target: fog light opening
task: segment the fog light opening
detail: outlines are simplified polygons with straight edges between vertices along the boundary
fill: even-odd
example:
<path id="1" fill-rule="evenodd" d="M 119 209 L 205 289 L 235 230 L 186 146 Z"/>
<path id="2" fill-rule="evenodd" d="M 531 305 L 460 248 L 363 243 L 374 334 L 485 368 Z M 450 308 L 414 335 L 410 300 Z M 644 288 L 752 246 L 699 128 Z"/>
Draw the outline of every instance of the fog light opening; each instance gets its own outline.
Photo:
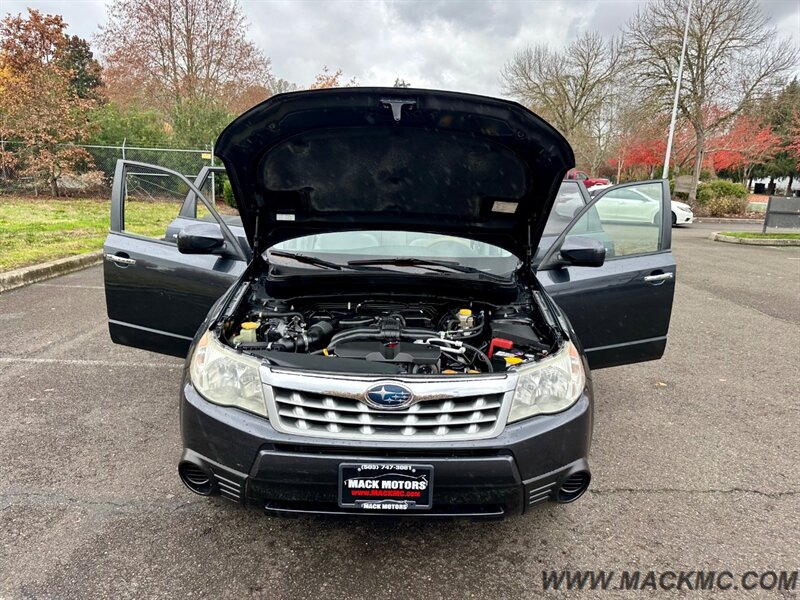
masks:
<path id="1" fill-rule="evenodd" d="M 178 469 L 180 477 L 185 486 L 195 493 L 204 496 L 210 496 L 216 492 L 216 487 L 214 483 L 213 475 L 206 471 L 201 466 L 191 462 L 185 461 L 180 463 Z"/>
<path id="2" fill-rule="evenodd" d="M 588 471 L 577 471 L 566 477 L 560 485 L 556 493 L 556 501 L 560 503 L 569 503 L 574 501 L 581 497 L 588 488 L 592 477 Z"/>

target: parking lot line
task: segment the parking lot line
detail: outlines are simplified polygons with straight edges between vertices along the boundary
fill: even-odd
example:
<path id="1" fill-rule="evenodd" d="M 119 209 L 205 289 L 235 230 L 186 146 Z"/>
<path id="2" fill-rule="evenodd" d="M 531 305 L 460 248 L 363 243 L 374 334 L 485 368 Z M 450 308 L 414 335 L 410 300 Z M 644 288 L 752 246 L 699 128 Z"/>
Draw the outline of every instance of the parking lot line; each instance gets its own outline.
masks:
<path id="1" fill-rule="evenodd" d="M 5 357 L 0 357 L 0 364 L 51 364 L 64 365 L 87 366 L 97 366 L 129 368 L 133 367 L 138 368 L 177 369 L 182 368 L 182 364 L 168 364 L 149 362 L 114 361 L 90 359 L 69 359 L 47 358 Z"/>
<path id="2" fill-rule="evenodd" d="M 37 284 L 33 284 L 43 287 L 67 288 L 82 289 L 88 289 L 103 290 L 105 286 L 85 285 L 54 284 L 50 283 L 39 283 Z"/>

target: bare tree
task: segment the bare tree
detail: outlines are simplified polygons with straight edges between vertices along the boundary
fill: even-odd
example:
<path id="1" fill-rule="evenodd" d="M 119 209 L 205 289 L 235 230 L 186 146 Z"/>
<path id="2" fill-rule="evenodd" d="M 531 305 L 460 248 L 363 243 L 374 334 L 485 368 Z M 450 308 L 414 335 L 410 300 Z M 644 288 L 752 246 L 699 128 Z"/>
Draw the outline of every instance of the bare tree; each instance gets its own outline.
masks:
<path id="1" fill-rule="evenodd" d="M 504 66 L 501 76 L 504 92 L 527 105 L 547 119 L 569 139 L 585 131 L 590 122 L 601 113 L 612 92 L 613 83 L 621 68 L 623 57 L 619 40 L 606 40 L 596 32 L 587 32 L 575 40 L 562 52 L 541 44 L 527 47 L 517 52 Z"/>
<path id="2" fill-rule="evenodd" d="M 690 123 L 695 139 L 693 178 L 690 200 L 696 200 L 696 192 L 708 140 L 722 126 L 753 103 L 757 96 L 771 93 L 798 62 L 798 52 L 790 41 L 776 41 L 776 31 L 759 7 L 757 0 L 694 0 L 690 19 L 685 67 L 679 104 L 680 116 Z M 665 109 L 671 101 L 675 88 L 688 0 L 654 0 L 639 10 L 628 25 L 624 40 L 633 57 L 631 75 L 641 89 L 654 98 L 660 99 Z"/>
<path id="3" fill-rule="evenodd" d="M 262 90 L 266 99 L 271 83 L 269 61 L 254 44 L 246 39 L 247 24 L 237 0 L 113 0 L 110 6 L 108 24 L 96 38 L 106 61 L 105 77 L 111 99 L 125 105 L 138 100 L 168 112 L 176 107 L 220 105 L 227 108 L 240 108 L 245 96 L 252 103 L 255 91 Z"/>

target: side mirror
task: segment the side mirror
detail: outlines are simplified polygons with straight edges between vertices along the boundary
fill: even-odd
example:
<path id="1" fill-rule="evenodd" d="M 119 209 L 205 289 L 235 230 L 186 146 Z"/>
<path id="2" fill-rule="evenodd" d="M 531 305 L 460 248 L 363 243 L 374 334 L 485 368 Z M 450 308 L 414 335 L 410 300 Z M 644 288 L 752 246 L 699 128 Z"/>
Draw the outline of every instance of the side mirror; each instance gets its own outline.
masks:
<path id="1" fill-rule="evenodd" d="M 177 242 L 177 246 L 180 253 L 187 254 L 223 254 L 226 244 L 225 239 L 218 224 L 210 223 L 199 223 L 187 226 L 178 233 Z"/>
<path id="2" fill-rule="evenodd" d="M 566 237 L 559 253 L 562 263 L 574 266 L 598 267 L 603 265 L 606 257 L 606 249 L 602 242 L 594 238 L 578 236 Z"/>

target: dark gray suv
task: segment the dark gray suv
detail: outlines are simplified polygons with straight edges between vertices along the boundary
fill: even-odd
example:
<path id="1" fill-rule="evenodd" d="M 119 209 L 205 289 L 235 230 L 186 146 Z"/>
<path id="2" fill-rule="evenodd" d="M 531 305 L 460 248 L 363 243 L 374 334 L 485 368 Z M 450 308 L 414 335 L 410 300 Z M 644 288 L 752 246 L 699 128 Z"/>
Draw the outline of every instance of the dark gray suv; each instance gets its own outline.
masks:
<path id="1" fill-rule="evenodd" d="M 221 216 L 202 190 L 209 168 L 192 183 L 171 169 L 127 161 L 118 164 L 113 193 L 111 230 L 105 245 L 105 284 L 111 338 L 118 343 L 187 358 L 181 389 L 181 422 L 184 448 L 177 470 L 188 488 L 201 495 L 218 495 L 277 514 L 298 513 L 493 517 L 521 513 L 542 502 L 573 502 L 588 488 L 593 404 L 590 369 L 660 358 L 666 345 L 676 270 L 670 250 L 669 189 L 663 180 L 629 184 L 662 208 L 654 220 L 616 219 L 602 204 L 619 186 L 578 202 L 559 190 L 565 172 L 574 166 L 573 150 L 557 131 L 523 106 L 507 101 L 457 93 L 407 89 L 350 88 L 291 93 L 273 97 L 231 122 L 215 145 L 238 206 L 239 217 Z M 178 179 L 190 191 L 161 239 L 144 237 L 125 224 L 131 201 L 127 175 L 146 171 Z M 540 246 L 551 213 L 565 223 Z"/>

